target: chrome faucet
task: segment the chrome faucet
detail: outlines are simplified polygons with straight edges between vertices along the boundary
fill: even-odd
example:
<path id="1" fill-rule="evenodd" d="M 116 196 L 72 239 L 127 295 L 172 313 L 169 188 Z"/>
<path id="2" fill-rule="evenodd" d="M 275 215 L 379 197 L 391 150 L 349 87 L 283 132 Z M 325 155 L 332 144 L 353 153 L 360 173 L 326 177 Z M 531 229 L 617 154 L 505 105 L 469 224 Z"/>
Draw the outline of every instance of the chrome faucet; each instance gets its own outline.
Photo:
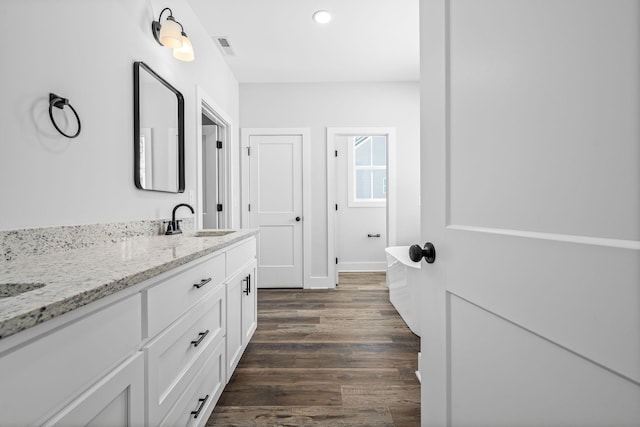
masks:
<path id="1" fill-rule="evenodd" d="M 172 216 L 172 221 L 164 221 L 168 224 L 165 234 L 166 235 L 182 234 L 182 230 L 180 228 L 180 222 L 183 220 L 176 220 L 176 213 L 177 209 L 183 206 L 189 208 L 193 214 L 195 213 L 194 209 L 190 205 L 185 203 L 177 204 L 173 209 Z"/>

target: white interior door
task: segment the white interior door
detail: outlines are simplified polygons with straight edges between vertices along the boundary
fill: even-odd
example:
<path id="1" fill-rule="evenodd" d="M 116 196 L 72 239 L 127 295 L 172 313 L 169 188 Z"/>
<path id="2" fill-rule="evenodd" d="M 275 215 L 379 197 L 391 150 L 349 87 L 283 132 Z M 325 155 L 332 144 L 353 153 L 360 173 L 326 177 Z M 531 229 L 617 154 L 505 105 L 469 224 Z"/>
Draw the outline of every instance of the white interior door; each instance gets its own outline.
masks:
<path id="1" fill-rule="evenodd" d="M 422 425 L 431 426 L 640 426 L 640 114 L 640 3 L 636 0 L 514 0 L 428 0 L 421 2 L 422 160 L 422 242 L 432 241 L 436 249 L 436 262 L 422 267 L 425 320 L 422 326 Z"/>
<path id="2" fill-rule="evenodd" d="M 251 226 L 260 229 L 258 240 L 258 274 L 260 287 L 303 287 L 303 216 L 302 135 L 249 135 L 249 148 L 250 152 L 249 161 L 250 178 L 249 187 L 249 219 Z"/>
<path id="3" fill-rule="evenodd" d="M 386 219 L 386 135 L 365 137 L 340 135 L 335 138 L 335 146 L 337 151 L 336 180 L 337 187 L 336 192 L 337 201 L 336 220 L 336 256 L 338 260 L 337 267 L 338 271 L 382 271 L 386 269 L 385 249 L 387 240 Z M 354 163 L 365 169 L 356 170 Z M 360 156 L 354 156 L 354 144 L 357 152 Z M 356 157 L 360 157 L 360 161 L 356 161 Z"/>

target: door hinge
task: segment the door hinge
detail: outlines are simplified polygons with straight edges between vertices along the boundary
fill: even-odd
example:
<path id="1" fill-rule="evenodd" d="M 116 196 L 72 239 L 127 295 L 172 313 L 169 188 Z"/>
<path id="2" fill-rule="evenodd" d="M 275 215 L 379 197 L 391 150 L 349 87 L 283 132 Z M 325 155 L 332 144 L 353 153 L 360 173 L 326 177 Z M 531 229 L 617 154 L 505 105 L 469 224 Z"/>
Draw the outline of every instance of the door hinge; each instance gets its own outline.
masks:
<path id="1" fill-rule="evenodd" d="M 335 204 L 335 210 L 338 211 L 338 204 Z"/>
<path id="2" fill-rule="evenodd" d="M 222 149 L 223 144 L 222 141 L 216 141 L 216 145 L 217 149 Z"/>
<path id="3" fill-rule="evenodd" d="M 217 212 L 222 212 L 223 210 L 223 205 L 221 204 L 217 204 Z"/>
<path id="4" fill-rule="evenodd" d="M 338 157 L 338 150 L 335 150 L 335 157 Z"/>
<path id="5" fill-rule="evenodd" d="M 247 155 L 250 156 L 250 147 L 247 147 Z"/>
<path id="6" fill-rule="evenodd" d="M 252 205 L 248 204 L 248 209 L 249 213 L 251 210 L 251 206 Z"/>
<path id="7" fill-rule="evenodd" d="M 337 266 L 338 263 L 338 257 L 336 257 L 335 262 Z"/>

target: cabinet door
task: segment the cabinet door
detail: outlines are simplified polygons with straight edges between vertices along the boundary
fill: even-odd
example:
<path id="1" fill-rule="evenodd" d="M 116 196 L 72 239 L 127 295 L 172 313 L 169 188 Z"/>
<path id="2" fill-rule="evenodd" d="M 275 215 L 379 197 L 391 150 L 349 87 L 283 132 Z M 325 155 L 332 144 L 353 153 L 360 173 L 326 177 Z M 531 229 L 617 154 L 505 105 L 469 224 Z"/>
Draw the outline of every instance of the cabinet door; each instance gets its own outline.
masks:
<path id="1" fill-rule="evenodd" d="M 137 353 L 108 374 L 73 402 L 44 424 L 44 426 L 96 426 L 129 427 L 142 426 L 144 422 L 144 361 L 142 353 Z"/>
<path id="2" fill-rule="evenodd" d="M 242 297 L 242 319 L 243 341 L 243 347 L 247 346 L 256 329 L 257 325 L 257 279 L 255 263 L 250 268 L 246 280 L 243 284 L 244 287 Z"/>
<path id="3" fill-rule="evenodd" d="M 226 351 L 227 356 L 226 361 L 226 380 L 229 380 L 233 371 L 237 365 L 242 354 L 244 340 L 243 339 L 243 331 L 242 324 L 243 316 L 242 312 L 243 306 L 243 291 L 245 288 L 245 283 L 244 279 L 249 273 L 242 270 L 227 281 L 227 322 Z"/>
<path id="4" fill-rule="evenodd" d="M 0 426 L 17 426 L 38 425 L 71 404 L 78 395 L 103 378 L 106 373 L 137 350 L 141 340 L 141 294 L 137 294 L 67 324 L 44 335 L 22 347 L 18 347 L 0 356 Z"/>

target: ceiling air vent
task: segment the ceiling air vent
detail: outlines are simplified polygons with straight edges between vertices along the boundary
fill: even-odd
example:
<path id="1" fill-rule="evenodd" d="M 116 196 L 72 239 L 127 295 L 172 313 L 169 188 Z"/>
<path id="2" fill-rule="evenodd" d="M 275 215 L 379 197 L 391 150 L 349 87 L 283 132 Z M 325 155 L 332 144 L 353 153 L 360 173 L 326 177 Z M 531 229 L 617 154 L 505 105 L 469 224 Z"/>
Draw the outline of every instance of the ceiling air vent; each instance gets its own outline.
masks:
<path id="1" fill-rule="evenodd" d="M 229 56 L 235 56 L 235 52 L 231 46 L 227 37 L 223 36 L 216 36 L 214 38 L 218 46 L 221 50 L 224 55 Z"/>

